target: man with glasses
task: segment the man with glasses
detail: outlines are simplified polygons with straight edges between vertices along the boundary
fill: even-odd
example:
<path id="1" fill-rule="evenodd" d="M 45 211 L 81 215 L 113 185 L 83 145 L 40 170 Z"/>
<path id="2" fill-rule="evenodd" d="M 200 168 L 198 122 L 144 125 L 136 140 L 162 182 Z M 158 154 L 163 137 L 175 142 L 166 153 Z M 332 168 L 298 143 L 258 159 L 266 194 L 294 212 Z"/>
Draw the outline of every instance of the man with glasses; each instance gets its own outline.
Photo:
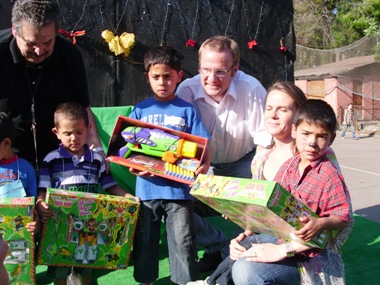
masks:
<path id="1" fill-rule="evenodd" d="M 229 37 L 217 35 L 206 40 L 201 46 L 198 53 L 199 61 L 199 74 L 182 82 L 177 89 L 177 96 L 191 103 L 197 110 L 211 137 L 209 144 L 211 156 L 211 166 L 209 172 L 216 175 L 248 178 L 252 177 L 250 165 L 256 149 L 255 145 L 267 146 L 272 139 L 265 130 L 263 118 L 266 90 L 257 79 L 239 70 L 240 51 L 236 42 Z M 215 269 L 219 262 L 228 255 L 228 239 L 220 232 L 214 229 L 203 219 L 196 215 L 195 220 L 197 236 L 197 244 L 205 247 L 205 253 L 200 262 L 200 271 L 203 272 Z"/>
<path id="2" fill-rule="evenodd" d="M 56 148 L 58 141 L 51 130 L 54 126 L 53 119 L 56 106 L 60 103 L 73 101 L 82 104 L 88 112 L 92 127 L 89 133 L 88 144 L 97 147 L 101 147 L 93 114 L 89 106 L 90 105 L 85 68 L 81 54 L 73 44 L 65 38 L 57 36 L 58 26 L 59 8 L 53 0 L 16 0 L 12 10 L 12 28 L 0 30 L 0 82 L 0 110 L 10 115 L 16 127 L 15 144 L 16 152 L 33 164 L 41 163 L 47 153 Z"/>

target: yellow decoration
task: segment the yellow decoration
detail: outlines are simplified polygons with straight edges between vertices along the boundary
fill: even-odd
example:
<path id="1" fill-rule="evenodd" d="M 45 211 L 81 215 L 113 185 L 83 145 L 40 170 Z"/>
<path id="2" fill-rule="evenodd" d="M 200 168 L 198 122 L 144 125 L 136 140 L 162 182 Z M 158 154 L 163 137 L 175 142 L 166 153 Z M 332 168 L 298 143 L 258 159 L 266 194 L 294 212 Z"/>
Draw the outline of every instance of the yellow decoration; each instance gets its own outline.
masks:
<path id="1" fill-rule="evenodd" d="M 132 33 L 123 32 L 120 36 L 115 36 L 114 33 L 108 30 L 104 30 L 101 35 L 105 40 L 108 43 L 110 51 L 113 52 L 116 56 L 122 54 L 126 57 L 130 56 L 131 50 L 135 44 L 135 35 Z"/>

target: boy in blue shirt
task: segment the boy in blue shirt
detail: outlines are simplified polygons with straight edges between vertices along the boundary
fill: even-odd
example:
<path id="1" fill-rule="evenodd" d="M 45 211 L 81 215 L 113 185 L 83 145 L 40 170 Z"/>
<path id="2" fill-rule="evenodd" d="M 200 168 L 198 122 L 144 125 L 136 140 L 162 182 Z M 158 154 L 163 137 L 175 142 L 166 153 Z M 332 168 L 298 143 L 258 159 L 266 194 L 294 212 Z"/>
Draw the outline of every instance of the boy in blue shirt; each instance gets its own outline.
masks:
<path id="1" fill-rule="evenodd" d="M 37 184 L 35 171 L 31 164 L 24 159 L 17 156 L 13 151 L 12 146 L 14 131 L 14 126 L 12 121 L 5 113 L 1 112 L 0 115 L 0 188 L 6 187 L 10 188 L 8 190 L 4 189 L 3 193 L 9 193 L 16 189 L 19 189 L 18 183 L 22 184 L 21 187 L 23 187 L 25 192 L 23 196 L 36 197 L 37 195 Z"/>
<path id="2" fill-rule="evenodd" d="M 186 184 L 159 177 L 150 176 L 145 172 L 136 172 L 132 167 L 130 171 L 138 175 L 136 182 L 136 196 L 141 199 L 140 221 L 137 226 L 134 242 L 134 278 L 142 284 L 150 284 L 157 279 L 158 275 L 160 230 L 162 219 L 165 223 L 168 243 L 171 277 L 171 281 L 177 284 L 185 284 L 190 281 L 197 279 L 199 273 L 195 240 L 195 233 L 193 225 L 193 197 L 189 194 L 190 188 Z M 139 103 L 135 107 L 129 117 L 202 137 L 209 138 L 209 134 L 201 121 L 192 105 L 175 96 L 176 85 L 181 81 L 183 73 L 180 62 L 180 53 L 169 47 L 160 46 L 150 49 L 144 56 L 145 76 L 153 92 L 153 97 Z M 206 150 L 204 160 L 195 174 L 206 173 L 210 164 L 208 151 Z"/>
<path id="3" fill-rule="evenodd" d="M 12 197 L 22 197 L 26 196 L 31 197 L 37 197 L 37 186 L 35 170 L 31 164 L 24 159 L 17 156 L 14 152 L 12 147 L 13 145 L 13 139 L 15 128 L 11 119 L 5 112 L 0 112 L 0 192 L 3 198 Z M 26 227 L 28 231 L 34 234 L 38 232 L 39 228 L 39 220 L 37 216 L 35 221 L 28 223 Z"/>

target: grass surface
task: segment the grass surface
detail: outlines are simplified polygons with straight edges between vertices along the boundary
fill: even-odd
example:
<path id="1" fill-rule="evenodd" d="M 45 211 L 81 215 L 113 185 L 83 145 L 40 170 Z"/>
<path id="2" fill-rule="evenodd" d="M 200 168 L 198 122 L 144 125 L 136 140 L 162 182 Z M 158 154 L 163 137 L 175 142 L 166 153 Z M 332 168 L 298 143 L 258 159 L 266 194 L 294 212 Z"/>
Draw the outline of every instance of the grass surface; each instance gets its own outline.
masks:
<path id="1" fill-rule="evenodd" d="M 371 221 L 362 217 L 355 215 L 355 225 L 352 233 L 343 248 L 343 259 L 345 264 L 347 285 L 365 284 L 380 285 L 380 224 Z M 117 284 L 124 285 L 134 285 L 139 283 L 134 281 L 133 274 L 133 263 L 131 260 L 129 266 L 126 270 L 109 271 L 105 270 L 98 270 L 95 273 L 93 284 L 106 285 L 113 285 Z M 159 279 L 153 284 L 158 285 L 167 285 L 172 284 L 170 281 L 169 264 L 166 241 L 163 235 L 162 240 L 160 258 L 160 265 Z M 234 226 L 229 222 L 220 217 L 212 217 L 208 220 L 217 227 L 225 232 L 231 239 L 233 236 Z M 41 285 L 53 284 L 51 279 L 45 277 L 46 266 L 37 266 L 37 270 L 36 284 Z M 204 280 L 210 273 L 206 273 L 201 275 Z M 199 250 L 199 256 L 203 256 L 203 251 Z"/>

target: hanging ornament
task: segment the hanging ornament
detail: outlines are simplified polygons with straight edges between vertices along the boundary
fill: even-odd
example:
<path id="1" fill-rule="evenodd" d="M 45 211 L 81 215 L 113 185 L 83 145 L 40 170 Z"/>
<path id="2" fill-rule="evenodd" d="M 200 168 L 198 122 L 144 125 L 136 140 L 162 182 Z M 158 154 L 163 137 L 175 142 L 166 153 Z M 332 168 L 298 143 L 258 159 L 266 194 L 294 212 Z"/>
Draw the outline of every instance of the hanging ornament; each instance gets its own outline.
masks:
<path id="1" fill-rule="evenodd" d="M 87 7 L 87 1 L 89 0 L 86 0 L 84 4 L 83 3 L 82 13 L 80 17 L 77 22 L 72 29 L 71 32 L 69 32 L 63 29 L 58 29 L 58 32 L 62 35 L 66 37 L 67 39 L 71 39 L 72 44 L 75 45 L 76 43 L 76 37 L 85 35 L 86 31 L 85 30 L 75 31 L 77 27 L 83 18 L 85 13 L 86 5 Z M 65 23 L 64 19 L 63 17 L 63 20 Z"/>
<path id="2" fill-rule="evenodd" d="M 194 38 L 195 29 L 198 17 L 199 9 L 199 1 L 197 1 L 196 11 L 195 18 L 193 23 L 191 35 L 189 39 L 188 39 L 186 43 L 186 47 L 195 47 L 197 42 Z M 182 20 L 181 18 L 181 22 L 182 24 Z"/>
<path id="3" fill-rule="evenodd" d="M 196 41 L 192 39 L 188 39 L 188 41 L 186 43 L 186 47 L 190 47 L 188 46 L 192 47 L 195 47 L 196 43 Z"/>
<path id="4" fill-rule="evenodd" d="M 281 38 L 280 41 L 280 49 L 279 50 L 283 53 L 285 53 L 287 50 L 286 46 L 284 44 L 284 38 Z"/>
<path id="5" fill-rule="evenodd" d="M 79 31 L 73 31 L 69 32 L 65 30 L 61 29 L 60 29 L 57 31 L 68 39 L 71 39 L 72 44 L 75 45 L 76 43 L 76 38 L 77 36 L 81 36 L 85 35 L 86 31 L 85 30 Z"/>
<path id="6" fill-rule="evenodd" d="M 253 41 L 248 42 L 248 46 L 250 50 L 251 49 L 255 48 L 258 44 L 256 40 L 251 40 Z"/>
<path id="7" fill-rule="evenodd" d="M 257 41 L 260 25 L 262 21 L 263 15 L 264 0 L 261 3 L 260 15 L 259 15 L 258 19 L 258 23 L 256 29 L 255 35 L 253 39 L 247 43 L 249 49 L 253 49 L 257 47 L 258 46 L 258 42 Z M 251 35 L 249 27 L 249 19 L 246 12 L 247 12 L 247 8 L 246 8 L 244 0 L 242 0 L 243 8 L 243 10 L 246 22 L 246 26 L 248 33 L 249 37 L 252 38 Z"/>
<path id="8" fill-rule="evenodd" d="M 121 54 L 122 54 L 126 57 L 130 56 L 131 51 L 135 44 L 135 35 L 132 33 L 123 32 L 120 36 L 114 35 L 114 33 L 108 30 L 104 30 L 101 35 L 105 40 L 108 43 L 110 51 L 115 53 L 114 54 L 117 56 Z"/>

